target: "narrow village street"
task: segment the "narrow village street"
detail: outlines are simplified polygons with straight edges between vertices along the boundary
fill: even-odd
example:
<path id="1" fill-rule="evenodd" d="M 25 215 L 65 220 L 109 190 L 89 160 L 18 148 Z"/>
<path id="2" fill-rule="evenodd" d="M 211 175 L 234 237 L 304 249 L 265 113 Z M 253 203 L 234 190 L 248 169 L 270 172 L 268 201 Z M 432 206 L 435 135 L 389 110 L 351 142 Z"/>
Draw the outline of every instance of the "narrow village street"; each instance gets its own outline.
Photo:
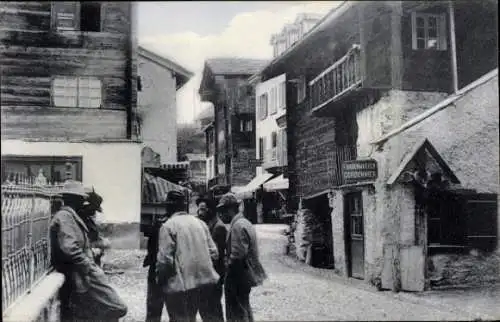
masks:
<path id="1" fill-rule="evenodd" d="M 284 255 L 283 253 L 286 240 L 282 233 L 284 225 L 257 225 L 258 236 L 262 261 L 267 271 L 269 278 L 264 285 L 253 290 L 251 296 L 255 320 L 260 321 L 349 320 L 455 320 L 494 319 L 491 314 L 495 309 L 494 300 L 483 300 L 482 312 L 490 312 L 490 314 L 476 314 L 447 305 L 435 303 L 423 302 L 416 297 L 405 294 L 395 294 L 391 292 L 378 292 L 357 281 L 345 281 L 333 275 L 333 271 L 313 268 Z M 122 274 L 110 274 L 111 282 L 129 306 L 129 314 L 121 321 L 143 321 L 145 316 L 146 269 L 142 268 L 143 251 L 137 250 L 132 251 L 116 250 L 106 256 L 105 265 L 117 271 L 122 270 Z M 163 319 L 167 321 L 165 310 Z"/>

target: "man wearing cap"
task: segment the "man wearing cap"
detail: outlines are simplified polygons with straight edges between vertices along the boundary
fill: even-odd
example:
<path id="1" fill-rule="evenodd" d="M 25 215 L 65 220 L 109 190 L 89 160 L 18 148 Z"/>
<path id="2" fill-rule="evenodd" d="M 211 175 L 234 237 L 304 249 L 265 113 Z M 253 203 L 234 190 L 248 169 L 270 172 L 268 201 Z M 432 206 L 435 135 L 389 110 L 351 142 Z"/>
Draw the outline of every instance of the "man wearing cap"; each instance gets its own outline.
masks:
<path id="1" fill-rule="evenodd" d="M 260 263 L 256 233 L 255 229 L 251 223 L 239 210 L 240 203 L 233 193 L 228 193 L 222 196 L 217 207 L 222 214 L 222 219 L 226 222 L 230 222 L 230 227 L 227 241 L 226 260 L 227 265 L 224 291 L 226 304 L 226 317 L 227 321 L 236 321 L 253 322 L 253 315 L 249 299 L 251 288 L 262 284 L 267 277 L 263 267 Z"/>
<path id="2" fill-rule="evenodd" d="M 219 257 L 214 263 L 214 268 L 220 277 L 219 282 L 210 289 L 208 288 L 205 290 L 209 293 L 204 297 L 207 301 L 200 303 L 200 315 L 203 321 L 224 321 L 223 311 L 221 302 L 223 290 L 223 284 L 225 273 L 225 268 L 224 257 L 226 246 L 227 232 L 227 228 L 217 215 L 215 202 L 210 198 L 204 197 L 197 199 L 196 203 L 198 207 L 198 217 L 206 223 L 209 229 L 212 238 L 217 246 Z"/>
<path id="3" fill-rule="evenodd" d="M 156 268 L 158 284 L 162 287 L 169 316 L 169 320 L 173 322 L 182 321 L 195 321 L 200 301 L 204 301 L 204 289 L 212 286 L 218 282 L 219 276 L 213 267 L 213 261 L 217 260 L 218 256 L 217 248 L 211 237 L 207 225 L 197 218 L 185 212 L 185 197 L 183 193 L 176 191 L 170 191 L 167 195 L 167 207 L 172 215 L 160 229 L 159 238 L 159 244 Z"/>
<path id="4" fill-rule="evenodd" d="M 99 320 L 116 321 L 127 313 L 127 307 L 123 302 L 114 289 L 109 286 L 103 271 L 95 264 L 88 234 L 88 227 L 78 214 L 82 211 L 85 200 L 88 196 L 81 182 L 66 181 L 61 192 L 64 204 L 53 217 L 50 224 L 51 254 L 51 261 L 54 268 L 65 275 L 65 282 L 61 290 L 61 307 L 62 321 L 91 321 Z"/>

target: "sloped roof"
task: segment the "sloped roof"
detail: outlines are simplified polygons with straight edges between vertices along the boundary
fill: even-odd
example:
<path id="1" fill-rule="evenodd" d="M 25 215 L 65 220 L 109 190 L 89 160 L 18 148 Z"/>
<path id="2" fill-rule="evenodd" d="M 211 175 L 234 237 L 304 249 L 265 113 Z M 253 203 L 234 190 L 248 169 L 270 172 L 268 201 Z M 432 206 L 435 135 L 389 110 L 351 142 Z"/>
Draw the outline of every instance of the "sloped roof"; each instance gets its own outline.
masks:
<path id="1" fill-rule="evenodd" d="M 213 74 L 218 75 L 252 75 L 256 73 L 268 63 L 268 61 L 260 59 L 238 58 L 212 58 L 206 60 L 206 64 L 211 70 Z"/>
<path id="2" fill-rule="evenodd" d="M 399 166 L 389 179 L 387 184 L 392 186 L 403 173 L 409 164 L 417 155 L 421 150 L 426 150 L 430 156 L 434 159 L 441 169 L 446 176 L 450 178 L 451 182 L 456 184 L 460 184 L 460 181 L 451 169 L 446 162 L 437 151 L 427 138 L 425 138 L 420 142 L 416 144 L 413 148 L 405 157 L 402 161 Z"/>
<path id="3" fill-rule="evenodd" d="M 160 66 L 173 72 L 174 72 L 177 80 L 177 90 L 181 87 L 194 76 L 194 73 L 190 71 L 184 67 L 174 61 L 173 59 L 165 57 L 165 55 L 160 55 L 152 51 L 141 46 L 138 46 L 138 52 L 139 56 L 150 60 L 154 62 Z"/>

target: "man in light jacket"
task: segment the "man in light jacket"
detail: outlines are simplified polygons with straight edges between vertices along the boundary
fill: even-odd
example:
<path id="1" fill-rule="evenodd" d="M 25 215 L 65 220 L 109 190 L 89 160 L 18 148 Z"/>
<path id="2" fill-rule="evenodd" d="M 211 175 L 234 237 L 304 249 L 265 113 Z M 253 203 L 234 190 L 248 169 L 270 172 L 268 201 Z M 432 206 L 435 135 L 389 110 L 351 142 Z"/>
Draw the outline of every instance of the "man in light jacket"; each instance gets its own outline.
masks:
<path id="1" fill-rule="evenodd" d="M 239 212 L 239 202 L 233 193 L 227 193 L 221 198 L 217 207 L 221 213 L 223 222 L 230 222 L 230 227 L 227 241 L 226 260 L 227 264 L 226 277 L 224 287 L 226 306 L 226 318 L 228 322 L 238 321 L 253 322 L 253 315 L 249 299 L 250 294 L 252 287 L 261 285 L 267 276 L 261 263 L 260 264 L 256 233 L 255 229 L 249 220 L 245 218 L 243 214 Z"/>
<path id="2" fill-rule="evenodd" d="M 185 321 L 195 321 L 200 301 L 204 301 L 203 296 L 208 293 L 204 288 L 212 288 L 220 279 L 212 264 L 218 257 L 218 251 L 206 224 L 196 217 L 185 212 L 185 196 L 181 192 L 170 191 L 167 196 L 167 206 L 173 214 L 160 229 L 158 253 L 156 267 L 158 285 L 162 286 L 170 322 Z"/>

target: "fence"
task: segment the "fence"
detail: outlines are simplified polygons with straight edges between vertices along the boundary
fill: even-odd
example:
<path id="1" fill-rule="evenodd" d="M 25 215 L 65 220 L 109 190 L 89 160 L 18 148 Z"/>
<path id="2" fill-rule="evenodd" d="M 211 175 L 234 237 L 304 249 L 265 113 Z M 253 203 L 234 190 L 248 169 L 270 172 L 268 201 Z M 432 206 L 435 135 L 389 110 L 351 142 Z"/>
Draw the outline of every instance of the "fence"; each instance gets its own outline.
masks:
<path id="1" fill-rule="evenodd" d="M 61 185 L 55 184 L 41 186 L 33 183 L 33 179 L 23 177 L 19 175 L 12 175 L 1 185 L 2 209 L 1 207 L 2 225 L 2 308 L 4 312 L 18 299 L 25 294 L 30 292 L 33 286 L 43 278 L 50 270 L 49 231 L 49 227 L 52 211 L 52 202 Z"/>

